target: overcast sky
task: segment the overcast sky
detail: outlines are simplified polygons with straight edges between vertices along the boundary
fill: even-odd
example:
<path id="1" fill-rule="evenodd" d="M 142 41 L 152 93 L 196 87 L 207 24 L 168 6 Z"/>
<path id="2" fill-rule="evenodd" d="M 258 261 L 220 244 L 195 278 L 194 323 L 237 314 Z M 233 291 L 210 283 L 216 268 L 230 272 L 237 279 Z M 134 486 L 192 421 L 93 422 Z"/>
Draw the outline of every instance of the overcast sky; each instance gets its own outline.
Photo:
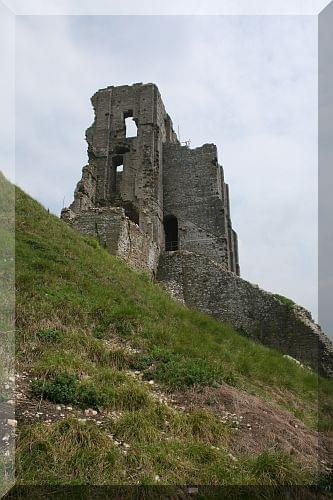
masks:
<path id="1" fill-rule="evenodd" d="M 16 22 L 16 182 L 51 211 L 59 215 L 64 199 L 66 207 L 72 201 L 74 189 L 87 159 L 84 132 L 94 118 L 89 98 L 97 89 L 112 85 L 154 82 L 158 85 L 167 109 L 182 140 L 190 139 L 192 148 L 208 142 L 217 143 L 220 163 L 224 166 L 226 180 L 230 185 L 232 222 L 239 236 L 241 276 L 265 289 L 288 296 L 317 314 L 317 18 L 310 16 L 221 16 L 132 17 L 128 16 L 17 16 Z"/>
<path id="2" fill-rule="evenodd" d="M 316 15 L 328 4 L 329 0 L 206 0 L 153 0 L 125 0 L 93 0 L 51 0 L 0 0 L 17 15 L 36 15 L 49 14 L 78 15 L 110 15 L 119 14 L 126 15 L 130 14 L 147 15 L 155 14 L 190 15 L 196 14 L 225 15 L 250 15 Z"/>

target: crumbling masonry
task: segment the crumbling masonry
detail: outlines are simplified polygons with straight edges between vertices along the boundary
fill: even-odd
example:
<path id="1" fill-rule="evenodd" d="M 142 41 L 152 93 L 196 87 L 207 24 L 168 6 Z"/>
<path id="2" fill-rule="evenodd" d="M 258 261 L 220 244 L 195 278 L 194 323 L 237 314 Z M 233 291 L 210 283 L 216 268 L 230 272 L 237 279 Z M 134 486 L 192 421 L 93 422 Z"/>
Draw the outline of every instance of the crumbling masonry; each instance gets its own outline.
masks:
<path id="1" fill-rule="evenodd" d="M 225 182 L 223 168 L 218 162 L 216 145 L 208 143 L 193 150 L 179 142 L 156 85 L 139 83 L 131 86 L 108 87 L 100 90 L 91 98 L 96 120 L 86 132 L 89 163 L 83 169 L 82 178 L 77 185 L 72 205 L 62 211 L 61 217 L 79 231 L 97 238 L 110 252 L 123 258 L 134 268 L 148 271 L 159 280 L 174 297 L 189 306 L 197 308 L 233 325 L 242 333 L 293 356 L 326 374 L 332 372 L 332 344 L 301 308 L 289 308 L 273 296 L 239 278 L 240 270 L 239 266 L 237 236 L 231 224 L 228 186 Z"/>

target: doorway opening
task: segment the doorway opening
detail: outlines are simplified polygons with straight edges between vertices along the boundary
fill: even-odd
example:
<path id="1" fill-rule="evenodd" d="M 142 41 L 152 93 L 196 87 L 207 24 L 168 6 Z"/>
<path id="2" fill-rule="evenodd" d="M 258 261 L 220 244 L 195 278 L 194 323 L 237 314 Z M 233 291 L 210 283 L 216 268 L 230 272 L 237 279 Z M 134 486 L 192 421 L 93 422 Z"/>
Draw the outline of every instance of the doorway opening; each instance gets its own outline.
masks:
<path id="1" fill-rule="evenodd" d="M 177 217 L 173 216 L 174 215 L 169 215 L 164 218 L 165 243 L 165 250 L 168 251 L 175 251 L 179 249 L 178 234 L 178 222 Z"/>

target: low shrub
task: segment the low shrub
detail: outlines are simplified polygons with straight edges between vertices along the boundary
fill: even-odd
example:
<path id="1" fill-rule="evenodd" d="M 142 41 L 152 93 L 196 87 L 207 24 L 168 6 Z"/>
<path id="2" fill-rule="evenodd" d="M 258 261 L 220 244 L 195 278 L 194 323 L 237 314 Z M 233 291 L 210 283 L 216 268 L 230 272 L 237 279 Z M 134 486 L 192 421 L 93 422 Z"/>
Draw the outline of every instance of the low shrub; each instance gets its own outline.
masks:
<path id="1" fill-rule="evenodd" d="M 47 380 L 35 379 L 32 381 L 31 388 L 33 395 L 37 397 L 42 397 L 56 403 L 61 403 L 66 404 L 75 401 L 76 397 L 76 391 L 78 382 L 77 377 L 71 374 L 64 373 L 57 375 L 53 379 Z"/>
<path id="2" fill-rule="evenodd" d="M 144 371 L 150 368 L 153 364 L 162 363 L 168 363 L 174 361 L 180 360 L 181 356 L 168 349 L 164 347 L 153 347 L 148 353 L 142 354 L 138 354 L 132 357 L 131 366 L 132 368 Z"/>
<path id="3" fill-rule="evenodd" d="M 157 365 L 153 372 L 154 378 L 158 381 L 166 384 L 175 389 L 177 389 L 199 385 L 211 385 L 215 382 L 221 381 L 223 377 L 216 364 L 207 362 L 201 359 L 180 359 L 165 363 L 161 363 Z M 152 377 L 152 372 L 150 371 L 144 375 L 147 376 Z"/>
<path id="4" fill-rule="evenodd" d="M 44 342 L 58 342 L 62 340 L 64 336 L 64 332 L 59 329 L 51 328 L 44 330 L 40 330 L 36 332 L 36 337 L 40 340 Z"/>

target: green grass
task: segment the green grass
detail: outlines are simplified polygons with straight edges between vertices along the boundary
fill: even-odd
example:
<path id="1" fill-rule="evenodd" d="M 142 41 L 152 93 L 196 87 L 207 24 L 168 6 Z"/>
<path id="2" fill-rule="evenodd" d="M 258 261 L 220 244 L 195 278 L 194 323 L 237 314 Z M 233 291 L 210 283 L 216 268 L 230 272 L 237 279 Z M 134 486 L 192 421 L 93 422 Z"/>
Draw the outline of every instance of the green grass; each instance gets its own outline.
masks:
<path id="1" fill-rule="evenodd" d="M 295 302 L 291 299 L 282 295 L 278 294 L 274 294 L 275 299 L 276 298 L 282 303 L 290 308 L 292 308 L 295 304 Z"/>
<path id="2" fill-rule="evenodd" d="M 103 430 L 88 422 L 84 424 L 73 419 L 68 419 L 49 426 L 38 424 L 22 428 L 17 446 L 17 454 L 20 458 L 16 462 L 16 469 L 19 481 L 25 484 L 116 484 L 124 476 L 124 468 L 122 455 Z"/>
<path id="3" fill-rule="evenodd" d="M 175 302 L 146 274 L 133 271 L 120 259 L 111 255 L 92 240 L 77 233 L 17 188 L 16 196 L 16 279 L 17 359 L 20 369 L 28 371 L 34 379 L 31 390 L 35 396 L 47 398 L 56 403 L 71 403 L 79 407 L 125 411 L 119 422 L 110 421 L 108 431 L 131 443 L 131 451 L 125 458 L 110 444 L 103 450 L 98 445 L 105 441 L 105 430 L 91 427 L 82 429 L 77 422 L 49 425 L 36 424 L 23 430 L 18 441 L 17 469 L 20 482 L 46 483 L 89 482 L 94 478 L 95 484 L 113 483 L 115 479 L 140 483 L 153 482 L 156 474 L 161 475 L 165 483 L 182 483 L 192 481 L 210 484 L 276 484 L 281 480 L 297 482 L 305 479 L 302 469 L 294 466 L 291 458 L 271 451 L 260 457 L 246 457 L 235 463 L 224 448 L 219 450 L 211 447 L 226 447 L 230 430 L 209 413 L 198 412 L 188 415 L 166 409 L 153 402 L 147 387 L 141 382 L 126 374 L 126 369 L 141 369 L 146 379 L 153 378 L 168 390 L 205 386 L 216 386 L 224 382 L 265 398 L 292 411 L 308 425 L 316 426 L 318 383 L 325 410 L 322 420 L 326 429 L 332 410 L 332 383 L 316 376 L 313 372 L 301 368 L 278 353 L 241 336 L 229 325 L 220 323 L 198 312 L 192 311 Z M 140 352 L 132 353 L 117 346 L 124 340 Z M 104 340 L 117 342 L 114 347 L 107 347 Z M 99 463 L 95 476 L 92 465 Z M 44 469 L 39 466 L 42 461 L 48 462 Z"/>
<path id="4" fill-rule="evenodd" d="M 196 410 L 186 414 L 180 412 L 161 405 L 152 404 L 138 411 L 134 414 L 133 412 L 125 412 L 119 421 L 110 424 L 110 430 L 114 433 L 116 437 L 124 441 L 131 442 L 138 446 L 140 446 L 152 441 L 161 442 L 165 441 L 167 437 L 174 440 L 194 441 L 194 440 L 217 446 L 226 446 L 231 429 L 228 424 L 222 423 L 210 413 L 202 410 Z"/>
<path id="5" fill-rule="evenodd" d="M 247 457 L 234 461 L 224 448 L 212 447 L 210 434 L 199 441 L 196 435 L 191 438 L 190 429 L 186 431 L 185 436 L 169 440 L 157 440 L 155 433 L 148 430 L 147 423 L 145 430 L 135 431 L 135 439 L 126 456 L 113 442 L 108 431 L 97 427 L 89 422 L 83 423 L 73 419 L 67 419 L 49 426 L 38 424 L 22 428 L 17 445 L 17 454 L 19 458 L 16 462 L 18 477 L 18 484 L 127 484 L 130 476 L 132 484 L 178 484 L 245 485 L 270 485 L 309 484 L 310 475 L 287 454 L 280 452 L 267 452 L 254 457 Z M 132 423 L 126 418 L 122 426 Z M 123 428 L 118 423 L 118 432 Z M 134 437 L 126 433 L 127 438 Z"/>

